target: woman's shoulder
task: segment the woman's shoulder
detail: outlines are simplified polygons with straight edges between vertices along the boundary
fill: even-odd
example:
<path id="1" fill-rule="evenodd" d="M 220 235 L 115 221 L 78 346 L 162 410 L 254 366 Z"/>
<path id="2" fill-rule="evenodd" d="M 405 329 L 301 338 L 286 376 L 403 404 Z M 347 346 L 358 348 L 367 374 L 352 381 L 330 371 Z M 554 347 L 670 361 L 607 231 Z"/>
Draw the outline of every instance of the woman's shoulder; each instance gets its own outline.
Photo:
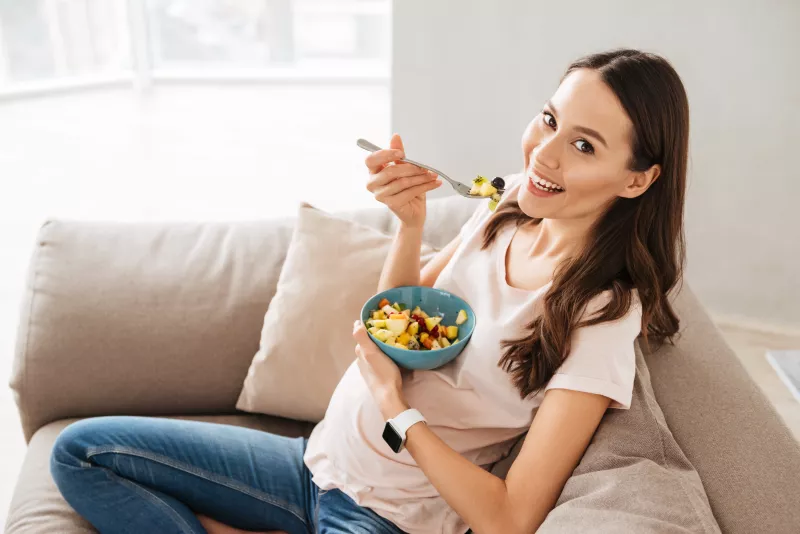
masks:
<path id="1" fill-rule="evenodd" d="M 641 327 L 642 311 L 642 307 L 638 292 L 636 288 L 630 288 L 630 302 L 628 308 L 621 317 L 615 320 L 602 323 L 594 326 L 606 325 L 607 327 L 622 328 L 638 331 Z M 599 293 L 590 299 L 585 308 L 583 315 L 584 320 L 593 318 L 604 310 L 612 301 L 614 297 L 614 291 L 607 289 Z"/>

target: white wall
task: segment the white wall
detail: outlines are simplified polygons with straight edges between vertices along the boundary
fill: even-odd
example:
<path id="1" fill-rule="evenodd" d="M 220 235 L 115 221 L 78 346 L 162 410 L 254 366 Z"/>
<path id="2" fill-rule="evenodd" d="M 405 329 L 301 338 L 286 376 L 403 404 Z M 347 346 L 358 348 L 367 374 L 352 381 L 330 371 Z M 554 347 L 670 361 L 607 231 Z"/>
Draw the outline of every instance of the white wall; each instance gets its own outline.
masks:
<path id="1" fill-rule="evenodd" d="M 800 3 L 792 1 L 698 1 L 644 2 L 631 0 L 551 2 L 522 1 L 404 0 L 394 2 L 392 93 L 392 129 L 404 136 L 409 157 L 428 163 L 464 181 L 479 173 L 493 176 L 521 170 L 520 137 L 525 126 L 554 91 L 568 63 L 581 55 L 619 46 L 640 48 L 667 56 L 681 75 L 689 95 L 691 112 L 691 153 L 687 207 L 688 281 L 712 312 L 794 329 L 800 326 L 800 159 Z"/>

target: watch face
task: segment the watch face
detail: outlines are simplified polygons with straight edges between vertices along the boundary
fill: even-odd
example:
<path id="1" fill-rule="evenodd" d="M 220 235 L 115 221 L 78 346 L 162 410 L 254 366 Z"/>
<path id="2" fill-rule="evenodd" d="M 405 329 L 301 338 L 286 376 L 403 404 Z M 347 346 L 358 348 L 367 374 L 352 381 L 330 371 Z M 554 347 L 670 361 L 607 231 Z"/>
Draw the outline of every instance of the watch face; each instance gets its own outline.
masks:
<path id="1" fill-rule="evenodd" d="M 392 426 L 388 421 L 385 425 L 384 430 L 382 436 L 384 440 L 390 447 L 396 453 L 400 451 L 402 446 L 402 438 Z"/>

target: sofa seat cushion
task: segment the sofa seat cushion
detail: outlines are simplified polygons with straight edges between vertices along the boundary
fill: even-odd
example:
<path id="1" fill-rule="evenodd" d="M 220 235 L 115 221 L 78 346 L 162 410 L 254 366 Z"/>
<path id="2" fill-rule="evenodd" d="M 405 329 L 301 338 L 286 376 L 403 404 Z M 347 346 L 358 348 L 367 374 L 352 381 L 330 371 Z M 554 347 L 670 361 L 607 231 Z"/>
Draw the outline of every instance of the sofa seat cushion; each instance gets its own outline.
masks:
<path id="1" fill-rule="evenodd" d="M 77 515 L 61 496 L 49 472 L 49 459 L 53 444 L 62 429 L 79 419 L 63 419 L 44 426 L 33 435 L 23 464 L 9 511 L 5 530 L 5 534 L 87 534 L 96 532 L 90 524 Z M 293 437 L 309 435 L 314 425 L 275 417 L 256 415 L 217 415 L 213 416 L 180 416 L 175 418 L 203 421 L 246 427 Z"/>

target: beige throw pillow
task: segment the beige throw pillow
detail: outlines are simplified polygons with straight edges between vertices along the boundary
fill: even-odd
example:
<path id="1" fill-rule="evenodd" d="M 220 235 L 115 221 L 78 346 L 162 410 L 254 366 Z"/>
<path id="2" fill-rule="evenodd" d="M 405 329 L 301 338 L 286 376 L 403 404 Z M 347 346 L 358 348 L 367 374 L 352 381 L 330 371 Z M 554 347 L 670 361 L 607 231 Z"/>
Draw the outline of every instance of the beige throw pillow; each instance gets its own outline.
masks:
<path id="1" fill-rule="evenodd" d="M 277 286 L 277 290 L 265 316 L 259 349 L 251 364 L 236 406 L 240 410 L 315 422 L 322 419 L 337 383 L 355 357 L 352 330 L 353 321 L 359 317 L 362 306 L 376 292 L 381 271 L 393 240 L 391 236 L 355 222 L 335 217 L 304 203 L 299 209 L 297 222 Z M 435 252 L 430 246 L 422 245 L 422 265 L 428 262 Z"/>

